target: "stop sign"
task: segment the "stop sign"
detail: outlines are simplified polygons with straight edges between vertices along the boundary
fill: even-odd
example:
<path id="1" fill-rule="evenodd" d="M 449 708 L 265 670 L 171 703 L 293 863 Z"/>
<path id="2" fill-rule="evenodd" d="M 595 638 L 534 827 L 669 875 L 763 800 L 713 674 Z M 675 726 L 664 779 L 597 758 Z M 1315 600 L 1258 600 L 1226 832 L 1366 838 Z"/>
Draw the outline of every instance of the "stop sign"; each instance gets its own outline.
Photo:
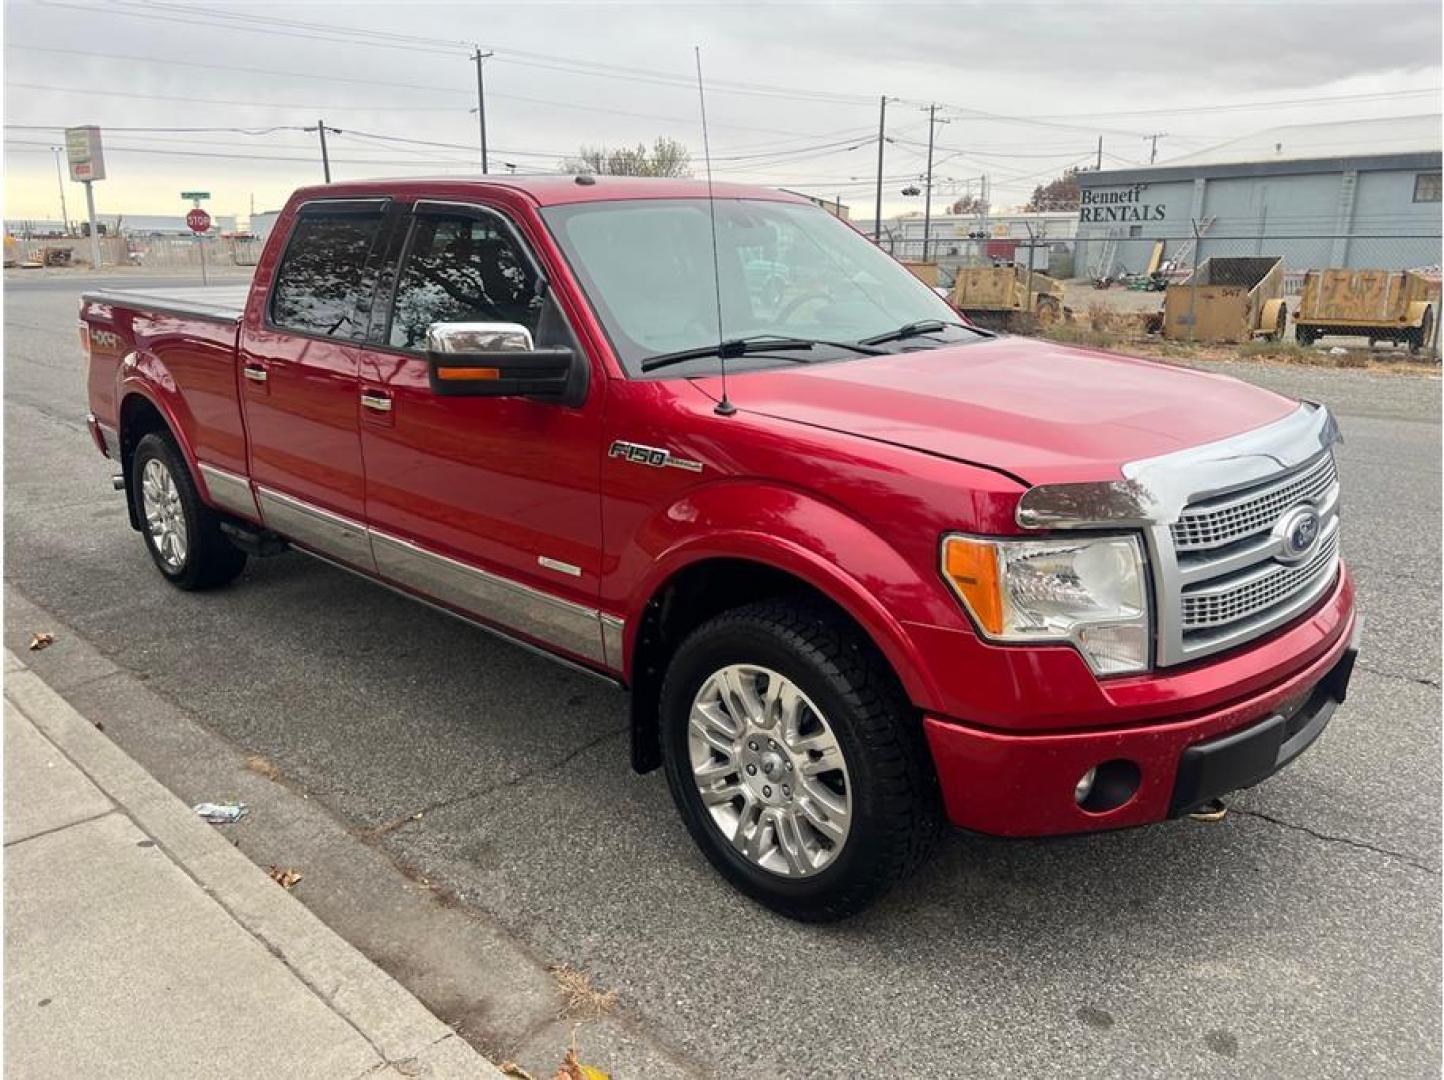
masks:
<path id="1" fill-rule="evenodd" d="M 211 217 L 204 209 L 194 208 L 188 212 L 185 219 L 188 227 L 197 234 L 208 231 L 212 223 Z"/>

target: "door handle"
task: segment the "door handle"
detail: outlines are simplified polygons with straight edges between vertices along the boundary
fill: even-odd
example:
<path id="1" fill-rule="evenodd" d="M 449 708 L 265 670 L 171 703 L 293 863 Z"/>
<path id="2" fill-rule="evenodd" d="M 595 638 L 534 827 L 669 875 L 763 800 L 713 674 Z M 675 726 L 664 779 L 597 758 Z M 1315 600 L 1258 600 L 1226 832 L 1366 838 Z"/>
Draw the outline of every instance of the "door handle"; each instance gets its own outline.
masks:
<path id="1" fill-rule="evenodd" d="M 243 366 L 243 373 L 246 378 L 257 383 L 266 383 L 268 379 L 268 373 L 265 367 L 259 364 L 248 363 Z"/>
<path id="2" fill-rule="evenodd" d="M 365 407 L 380 412 L 389 412 L 392 408 L 392 400 L 389 394 L 381 391 L 362 391 L 360 397 L 361 404 Z"/>

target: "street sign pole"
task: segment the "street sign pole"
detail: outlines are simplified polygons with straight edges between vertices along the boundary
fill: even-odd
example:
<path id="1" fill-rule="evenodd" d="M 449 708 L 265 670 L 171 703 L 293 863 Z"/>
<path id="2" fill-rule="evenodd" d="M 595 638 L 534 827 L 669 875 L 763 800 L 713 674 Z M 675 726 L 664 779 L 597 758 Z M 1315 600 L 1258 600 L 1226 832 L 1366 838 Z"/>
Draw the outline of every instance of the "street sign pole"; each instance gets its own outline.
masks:
<path id="1" fill-rule="evenodd" d="M 101 250 L 93 191 L 93 182 L 87 179 L 83 182 L 85 190 L 89 225 L 92 270 L 98 270 L 101 266 Z"/>
<path id="2" fill-rule="evenodd" d="M 211 218 L 201 206 L 201 201 L 210 197 L 208 192 L 193 191 L 181 193 L 181 197 L 191 199 L 193 208 L 186 216 L 187 226 L 191 229 L 199 246 L 199 259 L 203 286 L 208 285 L 204 235 L 211 226 Z"/>

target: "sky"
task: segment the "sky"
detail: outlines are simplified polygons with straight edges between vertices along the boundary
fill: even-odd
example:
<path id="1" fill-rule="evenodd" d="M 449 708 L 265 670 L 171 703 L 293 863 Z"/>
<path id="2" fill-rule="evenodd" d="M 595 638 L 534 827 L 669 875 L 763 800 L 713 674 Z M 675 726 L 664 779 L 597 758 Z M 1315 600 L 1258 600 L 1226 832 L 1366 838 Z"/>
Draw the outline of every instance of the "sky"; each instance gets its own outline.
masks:
<path id="1" fill-rule="evenodd" d="M 182 190 L 209 190 L 211 213 L 241 215 L 279 207 L 293 188 L 322 180 L 316 125 L 325 120 L 334 179 L 479 173 L 474 47 L 494 54 L 484 61 L 489 158 L 493 171 L 553 172 L 582 145 L 632 145 L 666 135 L 685 143 L 701 176 L 703 155 L 693 48 L 700 46 L 714 177 L 790 188 L 848 204 L 855 219 L 873 217 L 880 97 L 887 95 L 883 214 L 921 210 L 921 199 L 900 193 L 926 169 L 929 104 L 936 104 L 934 211 L 986 182 L 997 209 L 1021 204 L 1035 186 L 1072 165 L 1094 165 L 1101 135 L 1104 168 L 1146 163 L 1156 132 L 1158 162 L 1270 126 L 1439 112 L 1441 78 L 1441 6 L 1438 0 L 1329 2 L 1195 0 L 899 3 L 384 2 L 182 3 L 165 0 L 8 0 L 4 7 L 5 218 L 59 218 L 55 155 L 66 125 L 100 125 L 109 175 L 94 186 L 99 214 L 183 214 Z M 83 188 L 65 184 L 71 219 L 81 216 Z"/>

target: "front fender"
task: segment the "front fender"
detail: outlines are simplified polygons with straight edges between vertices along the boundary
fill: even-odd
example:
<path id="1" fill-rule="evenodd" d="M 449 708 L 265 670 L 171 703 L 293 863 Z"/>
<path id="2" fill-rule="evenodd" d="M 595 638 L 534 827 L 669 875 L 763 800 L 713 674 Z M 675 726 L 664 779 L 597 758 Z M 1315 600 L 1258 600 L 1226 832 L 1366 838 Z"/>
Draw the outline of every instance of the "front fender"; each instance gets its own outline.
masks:
<path id="1" fill-rule="evenodd" d="M 904 623 L 946 623 L 958 617 L 941 589 L 868 524 L 814 495 L 778 485 L 749 481 L 725 481 L 692 491 L 656 514 L 636 535 L 621 563 L 636 561 L 638 573 L 628 599 L 623 665 L 630 678 L 635 641 L 647 604 L 676 573 L 702 560 L 721 558 L 751 560 L 794 576 L 828 597 L 861 625 L 894 668 L 913 703 L 929 708 L 940 699 L 937 687 Z"/>

